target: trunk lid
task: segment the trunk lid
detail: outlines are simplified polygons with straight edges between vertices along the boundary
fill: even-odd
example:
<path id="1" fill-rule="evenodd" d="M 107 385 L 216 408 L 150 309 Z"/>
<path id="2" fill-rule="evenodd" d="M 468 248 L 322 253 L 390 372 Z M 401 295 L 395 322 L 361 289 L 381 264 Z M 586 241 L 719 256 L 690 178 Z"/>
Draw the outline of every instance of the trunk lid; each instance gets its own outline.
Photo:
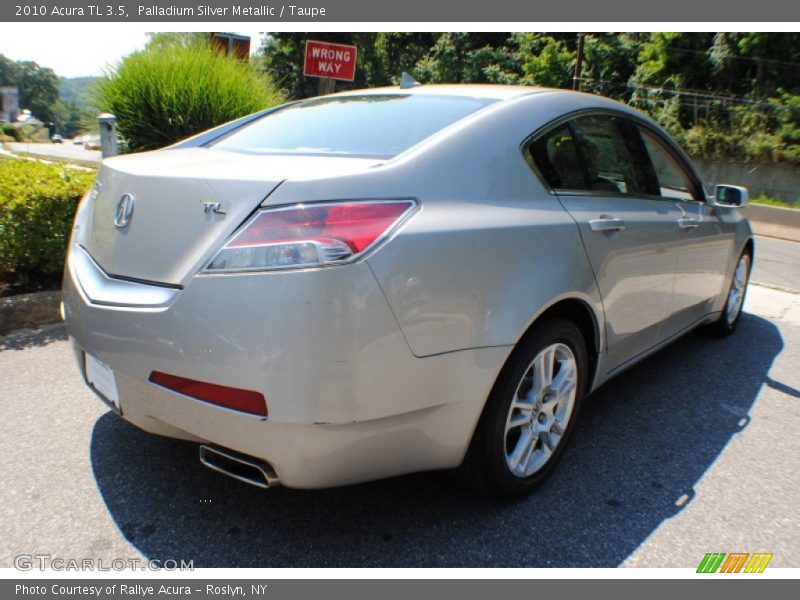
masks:
<path id="1" fill-rule="evenodd" d="M 262 202 L 285 179 L 329 176 L 363 170 L 381 162 L 373 159 L 272 155 L 252 155 L 202 148 L 156 151 L 104 160 L 97 177 L 95 190 L 82 211 L 81 223 L 74 237 L 106 272 L 113 276 L 166 284 L 184 284 L 211 256 L 221 244 Z M 114 221 L 124 195 L 133 196 L 133 208 L 127 225 L 119 228 Z"/>

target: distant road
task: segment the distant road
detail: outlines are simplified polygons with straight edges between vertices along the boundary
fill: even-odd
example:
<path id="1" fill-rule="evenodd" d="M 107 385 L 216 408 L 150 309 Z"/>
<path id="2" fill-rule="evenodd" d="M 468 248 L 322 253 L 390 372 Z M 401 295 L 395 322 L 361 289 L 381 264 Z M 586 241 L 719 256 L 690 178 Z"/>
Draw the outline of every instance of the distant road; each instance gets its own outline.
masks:
<path id="1" fill-rule="evenodd" d="M 765 237 L 757 236 L 755 242 L 755 263 L 751 277 L 751 282 L 765 284 L 772 287 L 777 287 L 800 293 L 800 243 Z"/>
<path id="2" fill-rule="evenodd" d="M 76 160 L 99 163 L 101 159 L 101 152 L 98 150 L 85 150 L 82 145 L 76 145 L 69 139 L 65 139 L 63 144 L 43 143 L 9 143 L 5 144 L 8 149 L 13 152 L 27 153 L 45 158 Z"/>

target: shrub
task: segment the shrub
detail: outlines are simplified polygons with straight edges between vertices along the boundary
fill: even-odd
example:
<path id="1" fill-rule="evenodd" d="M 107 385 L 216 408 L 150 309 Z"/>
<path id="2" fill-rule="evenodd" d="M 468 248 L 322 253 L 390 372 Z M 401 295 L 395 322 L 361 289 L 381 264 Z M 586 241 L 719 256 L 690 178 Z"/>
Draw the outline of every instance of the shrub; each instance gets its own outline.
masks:
<path id="1" fill-rule="evenodd" d="M 2 133 L 6 136 L 12 137 L 14 141 L 18 142 L 22 142 L 24 137 L 22 131 L 16 127 L 10 124 L 4 124 L 2 127 Z"/>
<path id="2" fill-rule="evenodd" d="M 67 244 L 76 207 L 80 199 L 90 187 L 94 177 L 93 173 L 25 160 L 7 159 L 0 161 L 0 277 L 7 282 L 26 288 L 39 287 L 57 287 L 60 281 Z"/>
<path id="3" fill-rule="evenodd" d="M 165 146 L 222 123 L 280 103 L 283 98 L 269 79 L 245 62 L 225 56 L 198 42 L 186 45 L 170 45 L 154 47 L 137 52 L 126 57 L 98 83 L 96 90 L 96 102 L 101 110 L 113 113 L 117 118 L 119 133 L 126 141 L 128 150 L 137 151 L 153 149 Z"/>

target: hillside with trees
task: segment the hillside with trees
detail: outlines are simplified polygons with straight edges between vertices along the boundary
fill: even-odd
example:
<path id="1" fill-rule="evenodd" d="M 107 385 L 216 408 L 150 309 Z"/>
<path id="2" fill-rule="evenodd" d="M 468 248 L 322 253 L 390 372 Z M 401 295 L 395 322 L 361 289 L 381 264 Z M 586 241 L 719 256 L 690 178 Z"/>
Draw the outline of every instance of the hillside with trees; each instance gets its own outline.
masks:
<path id="1" fill-rule="evenodd" d="M 800 162 L 800 33 L 584 33 L 581 76 L 574 80 L 580 35 L 571 33 L 273 33 L 265 36 L 257 58 L 263 67 L 291 98 L 314 96 L 317 88 L 316 80 L 302 76 L 304 41 L 314 39 L 357 45 L 359 53 L 355 82 L 337 82 L 337 90 L 397 84 L 404 70 L 423 83 L 475 82 L 534 85 L 570 88 L 606 95 L 637 107 L 660 121 L 692 154 L 709 158 L 727 157 L 759 162 Z"/>

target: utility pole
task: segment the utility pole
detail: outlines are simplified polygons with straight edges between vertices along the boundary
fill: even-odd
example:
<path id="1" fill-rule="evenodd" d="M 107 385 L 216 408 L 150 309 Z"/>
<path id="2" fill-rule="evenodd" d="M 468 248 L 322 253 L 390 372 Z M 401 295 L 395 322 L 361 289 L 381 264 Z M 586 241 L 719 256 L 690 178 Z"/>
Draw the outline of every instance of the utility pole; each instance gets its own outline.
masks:
<path id="1" fill-rule="evenodd" d="M 578 33 L 577 54 L 572 87 L 573 90 L 580 90 L 581 86 L 581 81 L 584 52 L 584 41 L 585 33 Z"/>
<path id="2" fill-rule="evenodd" d="M 334 93 L 335 89 L 335 84 L 336 80 L 332 78 L 320 77 L 318 85 L 318 96 L 321 96 Z"/>

